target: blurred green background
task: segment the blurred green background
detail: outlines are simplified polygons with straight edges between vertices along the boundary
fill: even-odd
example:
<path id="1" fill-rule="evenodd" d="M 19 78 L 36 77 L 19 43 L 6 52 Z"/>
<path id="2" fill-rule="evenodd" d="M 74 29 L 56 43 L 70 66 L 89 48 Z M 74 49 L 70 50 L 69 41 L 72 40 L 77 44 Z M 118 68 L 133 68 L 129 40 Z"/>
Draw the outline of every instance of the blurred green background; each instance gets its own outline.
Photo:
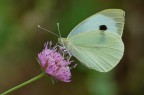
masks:
<path id="1" fill-rule="evenodd" d="M 37 25 L 41 25 L 43 27 L 56 33 L 58 33 L 56 23 L 59 22 L 62 36 L 66 37 L 74 26 L 89 16 L 97 12 L 110 8 L 118 8 L 123 9 L 126 13 L 126 22 L 124 31 L 123 35 L 123 39 L 125 46 L 125 53 L 123 58 L 119 64 L 111 71 L 107 73 L 100 73 L 96 71 L 87 68 L 75 60 L 75 63 L 78 63 L 77 68 L 72 70 L 72 83 L 67 83 L 59 82 L 55 84 L 47 77 L 43 78 L 20 89 L 8 95 L 143 95 L 144 93 L 144 56 L 144 1 L 142 0 L 0 0 L 0 93 L 1 93 L 10 88 L 30 79 L 35 76 L 41 73 L 40 67 L 37 63 L 36 59 L 37 55 L 43 48 L 43 44 L 47 41 L 53 41 L 55 44 L 57 41 L 57 37 L 49 33 L 38 28 Z"/>

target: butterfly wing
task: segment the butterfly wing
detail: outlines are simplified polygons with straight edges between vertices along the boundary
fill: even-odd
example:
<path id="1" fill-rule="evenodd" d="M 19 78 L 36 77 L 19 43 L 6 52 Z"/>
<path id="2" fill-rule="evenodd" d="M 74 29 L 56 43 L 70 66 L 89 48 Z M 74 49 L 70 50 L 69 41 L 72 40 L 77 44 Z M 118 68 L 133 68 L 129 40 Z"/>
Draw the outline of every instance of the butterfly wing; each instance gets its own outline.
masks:
<path id="1" fill-rule="evenodd" d="M 85 65 L 90 68 L 94 69 L 101 72 L 106 72 L 110 70 L 116 66 L 121 59 L 123 55 L 124 50 L 124 46 L 120 36 L 119 36 L 116 34 L 111 32 L 101 31 L 97 30 L 99 31 L 95 31 L 83 32 L 78 34 L 74 36 L 69 39 L 68 40 L 67 48 L 69 49 L 73 56 L 74 56 L 79 60 Z"/>
<path id="2" fill-rule="evenodd" d="M 105 25 L 107 29 L 106 30 L 106 31 L 115 33 L 121 36 L 122 36 L 124 24 L 124 18 L 125 14 L 123 10 L 119 9 L 107 9 L 105 10 L 104 10 L 91 16 L 80 23 L 71 31 L 67 38 L 69 38 L 82 32 L 87 32 L 95 30 L 100 30 L 100 27 L 104 25 Z"/>

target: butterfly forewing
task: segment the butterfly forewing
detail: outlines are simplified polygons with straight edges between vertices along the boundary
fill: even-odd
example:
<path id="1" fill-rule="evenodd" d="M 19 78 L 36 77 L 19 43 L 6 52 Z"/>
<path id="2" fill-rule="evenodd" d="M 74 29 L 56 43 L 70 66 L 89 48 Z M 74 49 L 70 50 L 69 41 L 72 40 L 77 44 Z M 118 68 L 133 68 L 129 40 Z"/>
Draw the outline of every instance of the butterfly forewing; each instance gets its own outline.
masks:
<path id="1" fill-rule="evenodd" d="M 72 30 L 68 36 L 68 38 L 69 38 L 78 34 L 82 32 L 87 32 L 95 30 L 102 30 L 100 29 L 104 30 L 103 29 L 108 32 L 112 32 L 120 36 L 121 37 L 123 32 L 124 22 L 124 18 L 125 14 L 123 10 L 119 9 L 107 9 L 103 11 L 102 11 L 91 16 L 80 23 Z M 103 26 L 106 28 L 101 28 L 101 26 Z"/>

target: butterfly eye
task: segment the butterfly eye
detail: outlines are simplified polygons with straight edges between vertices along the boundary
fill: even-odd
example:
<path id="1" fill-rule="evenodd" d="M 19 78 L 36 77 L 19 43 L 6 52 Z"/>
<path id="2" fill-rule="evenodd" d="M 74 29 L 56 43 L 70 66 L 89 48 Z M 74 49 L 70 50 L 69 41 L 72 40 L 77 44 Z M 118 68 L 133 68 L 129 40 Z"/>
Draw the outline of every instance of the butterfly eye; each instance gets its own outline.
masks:
<path id="1" fill-rule="evenodd" d="M 99 30 L 107 30 L 107 26 L 105 25 L 100 25 L 99 28 Z"/>

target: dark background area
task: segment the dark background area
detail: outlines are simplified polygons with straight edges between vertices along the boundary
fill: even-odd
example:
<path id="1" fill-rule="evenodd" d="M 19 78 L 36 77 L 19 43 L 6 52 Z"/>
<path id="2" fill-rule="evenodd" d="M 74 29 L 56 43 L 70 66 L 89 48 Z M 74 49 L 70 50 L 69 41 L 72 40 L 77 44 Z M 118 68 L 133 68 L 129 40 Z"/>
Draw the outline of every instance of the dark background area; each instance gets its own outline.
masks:
<path id="1" fill-rule="evenodd" d="M 60 24 L 61 36 L 66 37 L 75 25 L 76 25 L 80 22 L 86 18 L 96 13 L 105 9 L 114 8 L 118 8 L 123 9 L 126 13 L 126 21 L 122 39 L 123 39 L 125 46 L 125 52 L 122 60 L 114 69 L 107 73 L 102 73 L 89 69 L 82 65 L 75 59 L 75 63 L 78 63 L 77 67 L 72 70 L 72 82 L 68 83 L 59 82 L 54 84 L 52 82 L 49 78 L 45 77 L 18 90 L 11 93 L 10 95 L 143 95 L 144 91 L 144 54 L 144 0 L 0 0 L 0 93 L 1 93 L 12 87 L 17 85 L 32 78 L 41 73 L 41 70 L 36 60 L 37 55 L 43 48 L 43 44 L 48 41 L 52 40 L 54 44 L 57 42 L 57 37 L 49 33 L 38 28 L 37 25 L 40 25 L 45 28 L 55 33 L 58 33 L 56 23 L 59 22 Z"/>

